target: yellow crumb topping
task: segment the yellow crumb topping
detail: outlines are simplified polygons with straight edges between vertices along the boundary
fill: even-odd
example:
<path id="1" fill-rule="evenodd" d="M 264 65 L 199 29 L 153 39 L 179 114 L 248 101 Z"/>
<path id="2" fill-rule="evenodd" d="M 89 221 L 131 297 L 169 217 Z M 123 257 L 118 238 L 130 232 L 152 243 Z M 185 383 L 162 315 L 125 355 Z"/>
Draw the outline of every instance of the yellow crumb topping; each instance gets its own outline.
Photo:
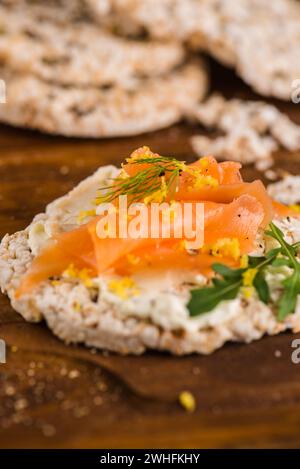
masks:
<path id="1" fill-rule="evenodd" d="M 245 269 L 243 268 L 248 268 L 249 262 L 249 260 L 248 255 L 245 254 L 241 256 L 240 261 L 240 268 Z"/>
<path id="2" fill-rule="evenodd" d="M 256 268 L 250 268 L 250 269 L 243 273 L 243 286 L 247 287 L 251 287 L 253 286 L 253 282 L 258 271 Z"/>
<path id="3" fill-rule="evenodd" d="M 194 174 L 195 180 L 194 180 L 192 188 L 190 188 L 190 190 L 195 189 L 201 189 L 206 186 L 208 186 L 214 188 L 218 187 L 219 184 L 218 180 L 209 175 L 204 175 L 200 173 L 198 174 Z"/>
<path id="4" fill-rule="evenodd" d="M 214 188 L 219 186 L 218 180 L 210 175 L 204 174 L 201 172 L 206 170 L 209 164 L 208 158 L 202 158 L 200 161 L 200 167 L 192 167 L 184 165 L 183 170 L 184 171 L 194 177 L 193 178 L 192 186 L 188 187 L 188 190 L 201 189 L 207 186 Z"/>
<path id="5" fill-rule="evenodd" d="M 108 283 L 108 287 L 110 291 L 114 293 L 122 299 L 125 300 L 133 296 L 137 296 L 140 292 L 135 283 L 134 280 L 128 277 L 125 277 L 119 280 L 112 280 Z"/>
<path id="6" fill-rule="evenodd" d="M 144 198 L 144 203 L 147 205 L 154 202 L 159 203 L 163 202 L 166 198 L 168 193 L 168 187 L 165 178 L 165 176 L 163 176 L 159 179 L 161 179 L 161 184 L 160 189 L 156 191 L 148 196 Z"/>
<path id="7" fill-rule="evenodd" d="M 63 272 L 63 277 L 73 279 L 77 279 L 81 281 L 87 288 L 90 288 L 94 286 L 93 280 L 92 280 L 91 276 L 91 272 L 90 270 L 85 268 L 83 269 L 78 269 L 73 265 L 75 264 L 70 264 L 68 268 Z"/>
<path id="8" fill-rule="evenodd" d="M 51 283 L 52 286 L 56 286 L 60 284 L 60 280 L 52 280 Z"/>
<path id="9" fill-rule="evenodd" d="M 202 248 L 203 253 L 211 254 L 216 257 L 229 257 L 235 259 L 233 260 L 238 260 L 240 257 L 240 246 L 238 238 L 219 238 L 215 244 L 211 245 L 207 245 Z"/>
<path id="10" fill-rule="evenodd" d="M 179 395 L 179 402 L 182 407 L 188 412 L 192 413 L 195 411 L 196 407 L 196 402 L 195 398 L 191 392 L 187 391 L 182 391 Z"/>

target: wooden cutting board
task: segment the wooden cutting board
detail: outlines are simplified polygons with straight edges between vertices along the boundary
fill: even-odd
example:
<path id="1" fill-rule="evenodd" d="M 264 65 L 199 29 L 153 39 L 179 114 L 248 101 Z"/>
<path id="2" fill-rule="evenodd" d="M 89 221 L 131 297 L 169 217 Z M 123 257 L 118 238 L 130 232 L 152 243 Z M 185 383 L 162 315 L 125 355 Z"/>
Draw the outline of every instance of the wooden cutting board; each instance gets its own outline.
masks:
<path id="1" fill-rule="evenodd" d="M 295 336 L 284 334 L 247 345 L 230 344 L 210 356 L 192 356 L 179 358 L 160 353 L 148 353 L 140 357 L 123 357 L 72 346 L 66 346 L 54 337 L 44 324 L 33 325 L 25 323 L 12 309 L 3 294 L 0 298 L 0 338 L 7 342 L 7 363 L 0 365 L 0 447 L 119 448 L 173 448 L 300 447 L 300 367 L 291 362 L 291 342 Z M 134 138 L 97 141 L 86 140 L 82 141 L 46 136 L 0 126 L 0 237 L 24 228 L 36 213 L 43 211 L 46 204 L 67 191 L 101 165 L 110 163 L 119 164 L 134 148 L 147 144 L 157 152 L 189 160 L 193 158 L 187 137 L 200 132 L 199 128 L 183 125 L 153 134 Z M 277 165 L 294 173 L 300 173 L 300 155 L 280 151 L 276 157 Z M 189 415 L 178 403 L 178 394 L 183 390 L 190 390 L 197 399 L 197 410 Z M 300 123 L 300 106 L 285 104 L 284 108 Z M 244 171 L 245 178 L 250 180 L 259 175 L 250 167 Z M 245 96 L 250 93 L 242 87 L 237 94 Z"/>

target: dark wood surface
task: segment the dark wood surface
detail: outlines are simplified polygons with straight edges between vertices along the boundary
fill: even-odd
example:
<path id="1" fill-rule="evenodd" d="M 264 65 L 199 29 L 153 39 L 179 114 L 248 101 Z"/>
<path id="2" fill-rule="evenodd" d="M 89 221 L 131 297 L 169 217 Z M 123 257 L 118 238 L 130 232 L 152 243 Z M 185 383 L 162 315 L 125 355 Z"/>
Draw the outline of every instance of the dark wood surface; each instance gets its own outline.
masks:
<path id="1" fill-rule="evenodd" d="M 35 325 L 27 324 L 12 309 L 6 297 L 0 295 L 0 337 L 8 343 L 7 363 L 0 365 L 0 447 L 118 448 L 159 447 L 178 448 L 201 447 L 209 448 L 264 447 L 300 447 L 300 367 L 291 362 L 291 342 L 294 336 L 285 334 L 248 345 L 229 344 L 209 357 L 195 356 L 179 358 L 157 353 L 148 353 L 141 357 L 125 357 L 64 345 L 49 332 L 44 324 Z M 182 125 L 160 132 L 135 138 L 98 141 L 79 141 L 45 136 L 32 132 L 0 127 L 0 237 L 24 228 L 36 213 L 43 211 L 46 204 L 67 191 L 102 164 L 119 163 L 136 147 L 147 144 L 157 151 L 184 159 L 193 159 L 187 138 L 201 129 Z M 300 173 L 300 155 L 281 152 L 275 157 L 278 165 L 294 173 Z M 178 403 L 178 394 L 187 388 L 196 396 L 197 406 L 195 413 L 189 415 Z M 283 108 L 300 124 L 300 107 L 286 103 Z M 245 177 L 250 180 L 257 175 L 252 167 L 244 171 Z M 245 95 L 243 88 L 238 94 Z"/>

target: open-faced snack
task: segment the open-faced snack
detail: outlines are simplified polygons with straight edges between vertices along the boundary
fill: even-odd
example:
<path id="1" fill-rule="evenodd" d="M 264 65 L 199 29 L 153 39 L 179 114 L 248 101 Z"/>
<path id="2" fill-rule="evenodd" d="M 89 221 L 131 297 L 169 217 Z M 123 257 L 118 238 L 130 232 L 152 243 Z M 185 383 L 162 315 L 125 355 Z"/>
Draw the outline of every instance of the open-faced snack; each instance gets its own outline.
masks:
<path id="1" fill-rule="evenodd" d="M 80 343 L 121 353 L 139 354 L 148 349 L 166 350 L 175 354 L 210 353 L 228 341 L 248 342 L 289 329 L 297 333 L 300 329 L 300 312 L 298 304 L 300 289 L 300 266 L 298 259 L 300 223 L 298 210 L 272 200 L 261 181 L 243 182 L 239 163 L 227 161 L 219 164 L 211 155 L 190 164 L 153 153 L 146 146 L 133 153 L 120 170 L 112 165 L 101 168 L 66 195 L 47 206 L 45 213 L 37 215 L 25 230 L 3 238 L 0 248 L 0 282 L 3 292 L 7 293 L 13 306 L 28 321 L 45 320 L 56 335 L 67 342 Z M 163 236 L 164 218 L 153 218 L 152 204 L 162 205 L 161 217 L 167 214 L 172 234 L 178 228 L 185 228 L 188 219 L 202 231 L 204 241 L 193 247 L 184 230 L 177 236 Z M 121 197 L 125 197 L 129 205 L 149 216 L 146 230 L 142 229 L 143 236 L 135 237 L 131 228 L 138 230 L 142 224 L 130 210 L 121 218 Z M 117 235 L 111 233 L 106 216 L 116 216 Z M 179 211 L 187 203 L 190 210 L 188 218 L 178 216 Z M 120 236 L 121 223 L 127 234 Z M 152 228 L 159 229 L 153 237 Z"/>

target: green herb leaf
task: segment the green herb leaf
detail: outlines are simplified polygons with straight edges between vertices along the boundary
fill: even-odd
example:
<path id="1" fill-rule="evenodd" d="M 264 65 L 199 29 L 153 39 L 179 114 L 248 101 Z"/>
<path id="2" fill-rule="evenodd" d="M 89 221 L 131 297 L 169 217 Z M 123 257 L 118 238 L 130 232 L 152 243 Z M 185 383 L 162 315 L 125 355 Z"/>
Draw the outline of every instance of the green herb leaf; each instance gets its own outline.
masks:
<path id="1" fill-rule="evenodd" d="M 277 226 L 271 223 L 266 234 L 278 241 L 280 247 L 271 250 L 264 256 L 257 257 L 249 256 L 249 268 L 256 269 L 257 273 L 253 281 L 253 285 L 261 301 L 267 304 L 271 301 L 270 290 L 265 277 L 265 269 L 269 266 L 277 267 L 286 266 L 293 270 L 293 274 L 282 282 L 283 292 L 278 304 L 278 320 L 284 320 L 287 316 L 295 311 L 298 296 L 300 293 L 300 265 L 296 256 L 299 243 L 291 245 L 286 242 L 283 234 Z M 191 291 L 191 299 L 188 304 L 188 308 L 191 316 L 196 316 L 211 311 L 222 301 L 236 298 L 243 284 L 243 275 L 248 269 L 234 269 L 219 263 L 212 265 L 213 270 L 218 276 L 213 279 L 211 287 L 199 288 Z"/>
<path id="2" fill-rule="evenodd" d="M 275 257 L 281 252 L 281 248 L 275 248 L 271 250 L 266 253 L 266 258 L 270 258 Z"/>
<path id="3" fill-rule="evenodd" d="M 300 293 L 300 265 L 297 259 L 296 255 L 297 245 L 291 245 L 286 242 L 283 234 L 279 228 L 271 222 L 270 227 L 270 231 L 266 232 L 268 234 L 277 240 L 281 247 L 281 255 L 286 256 L 288 263 L 289 267 L 293 268 L 294 270 L 293 274 L 282 282 L 284 289 L 283 293 L 279 301 L 278 318 L 281 321 L 285 319 L 288 315 L 294 313 L 296 307 L 298 296 Z"/>
<path id="4" fill-rule="evenodd" d="M 260 270 L 256 275 L 253 284 L 257 292 L 259 299 L 266 304 L 268 304 L 270 300 L 270 292 L 268 283 L 266 281 L 265 276 L 263 270 Z"/>
<path id="5" fill-rule="evenodd" d="M 249 256 L 248 259 L 248 263 L 249 267 L 253 268 L 257 268 L 258 266 L 266 261 L 266 257 L 259 257 Z"/>
<path id="6" fill-rule="evenodd" d="M 300 293 L 300 276 L 299 272 L 295 272 L 292 276 L 283 281 L 284 292 L 280 299 L 279 303 L 278 318 L 280 321 L 284 320 L 289 314 L 294 313 L 296 307 L 298 296 Z"/>
<path id="7" fill-rule="evenodd" d="M 290 260 L 284 257 L 278 257 L 272 262 L 272 266 L 275 267 L 281 267 L 286 266 L 292 268 L 293 266 Z"/>
<path id="8" fill-rule="evenodd" d="M 114 201 L 119 195 L 127 195 L 131 203 L 143 200 L 144 198 L 157 192 L 161 187 L 161 177 L 165 175 L 166 187 L 168 195 L 171 195 L 175 193 L 179 183 L 179 179 L 184 163 L 174 158 L 159 156 L 156 157 L 146 157 L 137 159 L 134 163 L 136 165 L 149 165 L 149 167 L 142 169 L 133 176 L 123 177 L 120 176 L 113 179 L 113 184 L 109 187 L 99 188 L 99 194 L 96 200 L 97 203 L 106 203 Z"/>
<path id="9" fill-rule="evenodd" d="M 242 273 L 246 271 L 248 269 L 232 269 L 224 264 L 216 263 L 212 265 L 212 268 L 214 272 L 219 274 L 226 279 L 234 279 L 241 278 Z"/>
<path id="10" fill-rule="evenodd" d="M 233 282 L 225 281 L 219 281 L 217 285 L 210 287 L 192 290 L 191 293 L 191 299 L 188 304 L 188 308 L 191 316 L 197 316 L 204 313 L 208 312 L 214 309 L 221 301 L 234 299 L 237 295 L 241 286 L 242 282 L 241 280 L 237 280 Z"/>

